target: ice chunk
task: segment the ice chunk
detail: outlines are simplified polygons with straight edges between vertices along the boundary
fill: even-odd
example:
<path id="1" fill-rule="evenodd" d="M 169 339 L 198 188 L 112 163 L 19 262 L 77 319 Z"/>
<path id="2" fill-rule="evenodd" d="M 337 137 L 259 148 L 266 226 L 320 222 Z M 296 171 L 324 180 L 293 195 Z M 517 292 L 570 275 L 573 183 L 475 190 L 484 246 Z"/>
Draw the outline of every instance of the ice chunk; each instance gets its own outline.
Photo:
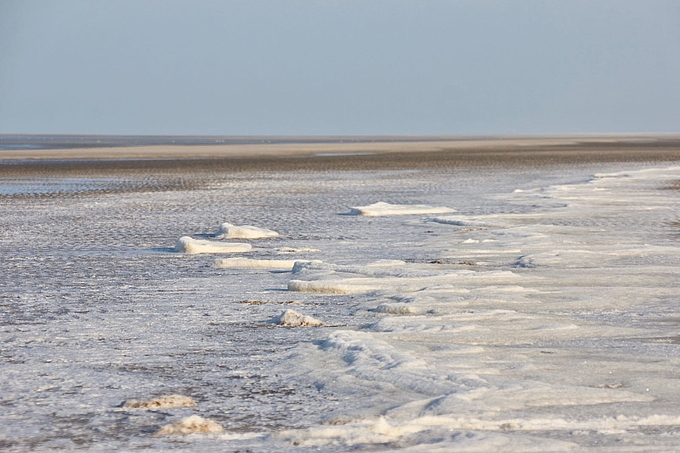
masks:
<path id="1" fill-rule="evenodd" d="M 210 419 L 206 419 L 197 415 L 193 415 L 185 418 L 173 424 L 166 425 L 155 434 L 160 435 L 174 435 L 179 434 L 183 435 L 194 434 L 204 434 L 219 433 L 223 431 L 223 427 Z"/>
<path id="2" fill-rule="evenodd" d="M 227 223 L 223 223 L 215 236 L 230 239 L 253 239 L 274 238 L 280 235 L 275 231 L 248 225 L 238 226 Z"/>
<path id="3" fill-rule="evenodd" d="M 349 213 L 351 215 L 374 216 L 410 215 L 411 214 L 435 214 L 456 212 L 455 210 L 447 207 L 438 207 L 423 205 L 399 205 L 382 202 L 378 202 L 371 205 L 356 207 L 352 207 Z"/>
<path id="4" fill-rule="evenodd" d="M 196 404 L 192 398 L 181 395 L 172 394 L 174 395 L 165 395 L 146 401 L 139 401 L 134 399 L 128 400 L 124 403 L 123 408 L 130 409 L 152 409 L 186 407 L 196 406 Z"/>
<path id="5" fill-rule="evenodd" d="M 262 269 L 267 269 L 291 271 L 298 262 L 302 263 L 319 262 L 321 261 L 279 260 L 251 259 L 245 258 L 226 258 L 224 259 L 217 259 L 214 264 L 215 267 L 220 268 L 239 268 Z"/>
<path id="6" fill-rule="evenodd" d="M 249 244 L 245 243 L 225 243 L 203 240 L 194 239 L 188 236 L 184 236 L 179 239 L 174 250 L 177 252 L 181 252 L 191 254 L 227 253 L 237 253 L 250 251 L 253 247 Z"/>
<path id="7" fill-rule="evenodd" d="M 317 327 L 325 325 L 323 322 L 310 316 L 304 315 L 293 310 L 285 310 L 282 314 L 274 318 L 272 321 L 277 324 L 289 327 Z"/>

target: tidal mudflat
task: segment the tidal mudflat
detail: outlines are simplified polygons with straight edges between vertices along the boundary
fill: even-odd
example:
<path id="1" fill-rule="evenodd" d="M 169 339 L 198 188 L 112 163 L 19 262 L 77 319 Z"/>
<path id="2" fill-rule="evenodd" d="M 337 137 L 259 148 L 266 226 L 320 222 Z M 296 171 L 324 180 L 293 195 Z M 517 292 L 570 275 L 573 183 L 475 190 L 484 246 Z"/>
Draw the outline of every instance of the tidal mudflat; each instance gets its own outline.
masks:
<path id="1" fill-rule="evenodd" d="M 650 137 L 521 144 L 432 145 L 391 151 L 368 144 L 336 147 L 311 143 L 299 154 L 289 142 L 282 153 L 206 155 L 162 155 L 139 148 L 131 157 L 109 148 L 96 158 L 83 160 L 79 149 L 18 160 L 6 153 L 0 167 L 0 369 L 2 376 L 0 447 L 9 451 L 82 450 L 269 451 L 667 451 L 680 447 L 680 340 L 680 229 L 680 148 L 672 139 Z"/>

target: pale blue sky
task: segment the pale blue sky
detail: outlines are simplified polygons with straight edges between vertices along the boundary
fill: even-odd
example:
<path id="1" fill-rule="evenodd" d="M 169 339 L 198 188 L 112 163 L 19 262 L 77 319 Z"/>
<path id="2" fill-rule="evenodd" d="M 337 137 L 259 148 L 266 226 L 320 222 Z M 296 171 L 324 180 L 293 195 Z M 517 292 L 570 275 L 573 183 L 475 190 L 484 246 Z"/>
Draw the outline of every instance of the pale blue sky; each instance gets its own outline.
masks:
<path id="1" fill-rule="evenodd" d="M 56 1 L 0 0 L 0 133 L 167 134 L 270 135 L 571 133 L 582 132 L 680 132 L 680 1 L 512 1 L 367 1 L 60 0 Z"/>

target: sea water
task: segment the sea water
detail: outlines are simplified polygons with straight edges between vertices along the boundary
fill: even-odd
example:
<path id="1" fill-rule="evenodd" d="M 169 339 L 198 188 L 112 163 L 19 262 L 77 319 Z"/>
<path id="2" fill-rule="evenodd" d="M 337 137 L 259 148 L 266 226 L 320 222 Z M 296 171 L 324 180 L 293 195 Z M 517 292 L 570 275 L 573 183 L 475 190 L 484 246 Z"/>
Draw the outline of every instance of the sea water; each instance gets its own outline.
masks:
<path id="1" fill-rule="evenodd" d="M 680 179 L 680 169 L 665 164 L 618 164 L 580 166 L 441 169 L 217 173 L 188 190 L 147 191 L 130 177 L 135 190 L 96 191 L 91 180 L 71 177 L 59 191 L 39 191 L 46 181 L 4 190 L 0 199 L 0 317 L 0 447 L 9 451 L 149 449 L 200 451 L 336 451 L 359 450 L 450 451 L 584 451 L 608 448 L 617 451 L 665 451 L 680 446 L 679 319 L 680 268 L 678 191 L 668 189 Z M 279 233 L 270 237 L 229 239 L 220 226 L 226 224 Z M 140 407 L 125 402 L 149 400 L 179 394 L 195 404 Z M 324 323 L 281 324 L 286 310 Z M 186 236 L 203 252 L 177 245 Z M 192 435 L 196 420 L 213 423 Z M 223 246 L 234 243 L 250 244 L 249 248 Z"/>

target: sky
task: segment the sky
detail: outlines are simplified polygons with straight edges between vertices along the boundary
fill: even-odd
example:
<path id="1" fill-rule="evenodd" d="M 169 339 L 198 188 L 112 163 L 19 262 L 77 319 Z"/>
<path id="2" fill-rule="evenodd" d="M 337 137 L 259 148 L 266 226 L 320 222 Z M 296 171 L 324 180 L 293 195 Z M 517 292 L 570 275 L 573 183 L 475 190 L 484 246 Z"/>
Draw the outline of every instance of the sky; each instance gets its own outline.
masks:
<path id="1" fill-rule="evenodd" d="M 43 134 L 256 135 L 441 135 L 631 132 L 680 132 L 680 0 L 493 1 L 361 0 L 332 1 L 86 0 L 0 0 L 0 133 Z"/>

